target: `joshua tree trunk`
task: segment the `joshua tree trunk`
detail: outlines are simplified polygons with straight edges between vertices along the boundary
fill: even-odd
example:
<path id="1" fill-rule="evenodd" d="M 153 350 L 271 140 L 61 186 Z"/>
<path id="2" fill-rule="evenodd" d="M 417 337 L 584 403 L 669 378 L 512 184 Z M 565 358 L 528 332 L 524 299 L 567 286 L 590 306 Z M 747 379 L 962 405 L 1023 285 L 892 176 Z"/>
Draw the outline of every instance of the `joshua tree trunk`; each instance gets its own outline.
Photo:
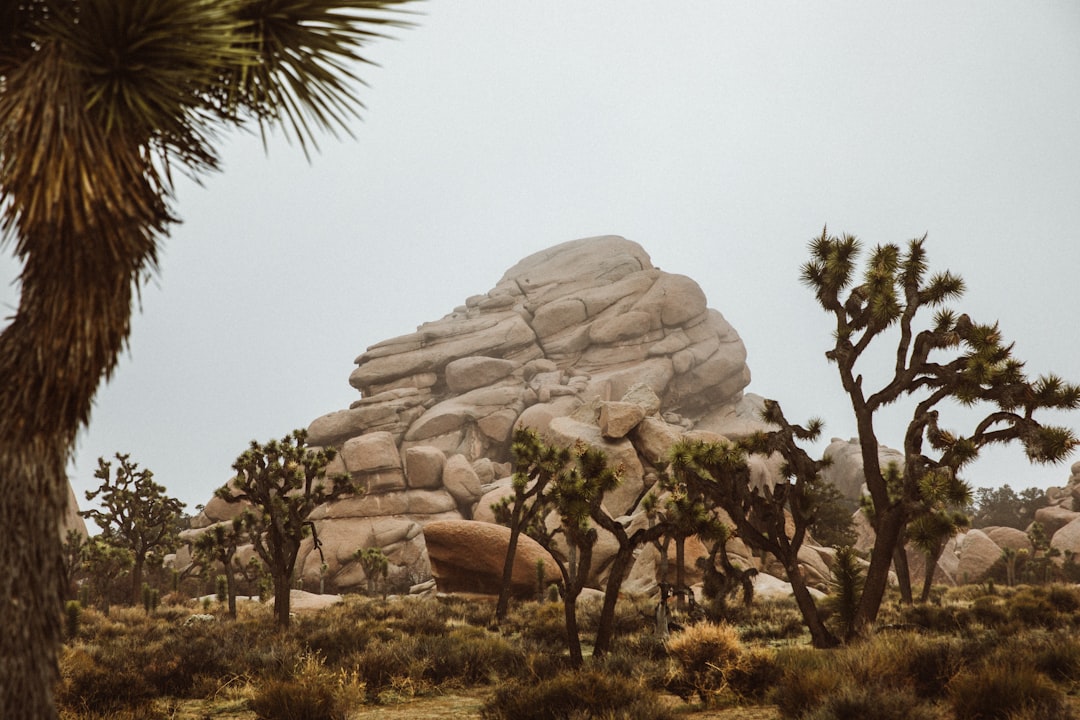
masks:
<path id="1" fill-rule="evenodd" d="M 904 537 L 905 533 L 901 533 L 901 537 L 898 540 L 893 555 L 893 566 L 897 576 L 898 586 L 900 593 L 902 602 L 908 605 L 913 604 L 913 593 L 908 559 L 905 547 Z"/>
<path id="2" fill-rule="evenodd" d="M 875 622 L 888 582 L 888 575 L 893 560 L 894 550 L 900 538 L 905 520 L 903 509 L 895 506 L 885 510 L 875 528 L 876 538 L 872 551 L 853 628 L 856 633 L 863 633 Z"/>
<path id="3" fill-rule="evenodd" d="M 88 420 L 92 399 L 100 380 L 112 370 L 129 328 L 133 270 L 143 263 L 96 257 L 83 243 L 62 243 L 63 232 L 57 229 L 52 251 L 27 256 L 21 277 L 22 285 L 18 313 L 0 336 L 0 534 L 0 613 L 7 628 L 0 636 L 0 707 L 10 720 L 56 718 L 52 692 L 57 673 L 57 649 L 61 641 L 62 547 L 59 527 L 67 501 L 66 467 L 79 428 Z"/>
<path id="4" fill-rule="evenodd" d="M 594 657 L 601 657 L 610 650 L 614 634 L 615 612 L 620 588 L 634 560 L 633 551 L 637 546 L 627 546 L 620 547 L 611 564 L 602 607 L 598 623 L 597 632 L 594 645 Z"/>
<path id="5" fill-rule="evenodd" d="M 840 643 L 837 639 L 826 627 L 822 621 L 812 597 L 806 585 L 797 560 L 786 565 L 785 570 L 792 588 L 793 595 L 811 635 L 813 645 L 817 648 L 830 648 L 835 647 Z"/>
<path id="6" fill-rule="evenodd" d="M 276 569 L 273 573 L 274 597 L 274 614 L 277 626 L 281 629 L 287 629 L 290 624 L 290 613 L 291 571 Z"/>
<path id="7" fill-rule="evenodd" d="M 34 447 L 0 443 L 0 492 L 5 499 L 0 505 L 0 575 L 0 617 L 4 617 L 6 629 L 0 635 L 0 705 L 7 719 L 56 718 L 52 692 L 57 676 L 57 649 L 62 639 L 60 616 L 63 590 L 62 583 L 59 522 L 66 500 L 66 479 L 65 468 L 68 452 L 65 443 L 41 439 Z"/>
<path id="8" fill-rule="evenodd" d="M 495 615 L 496 622 L 504 620 L 508 611 L 514 565 L 516 560 L 516 552 L 521 529 L 523 510 L 522 506 L 523 500 L 519 500 L 513 506 L 507 550 L 503 568 L 502 577 Z"/>
<path id="9" fill-rule="evenodd" d="M 944 543 L 938 542 L 931 550 L 925 554 L 925 559 L 926 565 L 924 575 L 923 584 L 919 600 L 920 604 L 928 602 L 938 561 L 943 553 L 944 549 Z"/>

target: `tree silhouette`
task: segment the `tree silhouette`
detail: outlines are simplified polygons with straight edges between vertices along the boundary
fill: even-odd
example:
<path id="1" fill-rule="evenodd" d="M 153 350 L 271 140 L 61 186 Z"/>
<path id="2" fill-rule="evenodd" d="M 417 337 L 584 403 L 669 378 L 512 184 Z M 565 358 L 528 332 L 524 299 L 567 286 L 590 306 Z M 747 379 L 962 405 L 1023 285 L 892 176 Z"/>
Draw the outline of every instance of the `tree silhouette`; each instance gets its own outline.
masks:
<path id="1" fill-rule="evenodd" d="M 541 534 L 542 530 L 536 525 L 544 523 L 544 515 L 552 508 L 546 497 L 549 483 L 564 469 L 570 459 L 569 449 L 553 447 L 542 443 L 533 429 L 519 428 L 514 431 L 511 447 L 515 468 L 512 478 L 513 498 L 507 498 L 492 507 L 496 520 L 510 529 L 510 533 L 495 616 L 497 622 L 505 619 L 509 604 L 513 572 L 519 538 L 522 532 L 532 537 Z"/>
<path id="2" fill-rule="evenodd" d="M 959 276 L 946 272 L 929 275 L 925 237 L 910 241 L 905 250 L 894 244 L 877 245 L 869 254 L 860 278 L 856 265 L 862 246 L 854 236 L 832 237 L 825 231 L 810 243 L 810 260 L 802 266 L 802 281 L 814 292 L 818 303 L 834 319 L 833 344 L 825 356 L 836 365 L 842 386 L 851 403 L 859 437 L 864 474 L 873 509 L 871 516 L 876 536 L 854 625 L 859 632 L 875 621 L 888 581 L 890 564 L 901 545 L 908 522 L 923 504 L 919 481 L 929 472 L 944 471 L 956 476 L 987 445 L 1021 441 L 1030 461 L 1061 462 L 1078 443 L 1068 428 L 1041 425 L 1033 416 L 1043 409 L 1074 409 L 1080 405 L 1080 387 L 1051 374 L 1030 381 L 996 324 L 981 324 L 942 307 L 946 302 L 961 297 L 965 285 Z M 913 405 L 903 440 L 905 463 L 895 488 L 891 488 L 878 458 L 879 439 L 875 421 L 881 408 L 908 399 Z M 893 372 L 879 388 L 870 388 L 860 363 L 874 340 L 896 340 Z M 986 408 L 986 414 L 965 434 L 945 430 L 939 424 L 940 408 L 951 402 Z M 919 330 L 918 317 L 923 308 L 939 308 L 927 327 Z"/>

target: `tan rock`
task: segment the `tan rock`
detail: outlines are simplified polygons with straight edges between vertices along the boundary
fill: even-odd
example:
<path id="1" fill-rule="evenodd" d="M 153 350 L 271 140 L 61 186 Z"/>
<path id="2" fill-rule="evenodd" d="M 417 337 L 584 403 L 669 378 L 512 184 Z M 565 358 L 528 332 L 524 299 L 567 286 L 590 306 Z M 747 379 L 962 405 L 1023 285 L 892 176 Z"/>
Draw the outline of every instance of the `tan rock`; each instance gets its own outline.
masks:
<path id="1" fill-rule="evenodd" d="M 668 424 L 660 418 L 650 416 L 643 419 L 629 435 L 630 439 L 639 455 L 653 465 L 661 465 L 667 462 L 671 447 L 682 438 L 682 427 Z"/>
<path id="2" fill-rule="evenodd" d="M 1050 539 L 1050 546 L 1059 550 L 1064 555 L 1066 551 L 1073 553 L 1080 553 L 1080 518 L 1077 518 L 1067 524 L 1056 531 Z"/>
<path id="3" fill-rule="evenodd" d="M 1052 536 L 1059 530 L 1067 525 L 1080 516 L 1080 513 L 1069 510 L 1060 506 L 1049 506 L 1036 509 L 1034 516 L 1034 520 L 1042 525 L 1045 532 L 1048 537 Z"/>
<path id="4" fill-rule="evenodd" d="M 345 442 L 341 449 L 340 456 L 343 461 L 348 472 L 354 475 L 386 470 L 402 470 L 401 459 L 393 436 L 387 432 L 377 432 L 352 438 Z"/>
<path id="5" fill-rule="evenodd" d="M 405 459 L 405 468 L 408 487 L 415 489 L 428 489 L 441 487 L 443 471 L 446 463 L 446 456 L 440 449 L 428 446 L 409 447 L 404 451 Z"/>
<path id="6" fill-rule="evenodd" d="M 831 461 L 830 465 L 824 469 L 821 474 L 823 479 L 834 484 L 841 494 L 850 499 L 857 499 L 862 496 L 865 482 L 862 462 L 861 447 L 857 438 L 846 440 L 834 438 L 822 455 Z M 882 446 L 878 449 L 878 455 L 883 471 L 891 464 L 896 464 L 899 469 L 903 469 L 903 454 L 896 450 Z"/>
<path id="7" fill-rule="evenodd" d="M 479 388 L 488 386 L 504 378 L 517 368 L 517 364 L 511 361 L 500 358 L 473 356 L 450 361 L 445 367 L 445 377 L 448 389 L 453 393 L 463 393 Z"/>
<path id="8" fill-rule="evenodd" d="M 441 592 L 468 592 L 498 594 L 510 535 L 509 529 L 502 526 L 472 521 L 430 523 L 424 529 L 427 550 L 435 578 Z M 519 540 L 512 576 L 512 593 L 519 598 L 536 597 L 536 573 L 537 561 L 544 560 L 545 582 L 556 582 L 561 578 L 554 559 L 532 539 L 522 535 Z"/>
<path id="9" fill-rule="evenodd" d="M 468 508 L 470 514 L 473 506 L 483 494 L 482 488 L 479 478 L 468 459 L 463 455 L 458 454 L 448 458 L 443 475 L 443 482 L 446 489 L 457 501 L 459 508 Z"/>
<path id="10" fill-rule="evenodd" d="M 604 437 L 610 439 L 621 439 L 631 432 L 645 416 L 644 410 L 637 404 L 626 402 L 605 402 L 600 405 L 599 420 L 599 426 Z"/>
<path id="11" fill-rule="evenodd" d="M 1002 549 L 980 530 L 975 529 L 969 531 L 958 539 L 959 559 L 956 578 L 960 584 L 975 583 L 981 581 L 987 572 L 1001 557 Z"/>
<path id="12" fill-rule="evenodd" d="M 504 478 L 495 484 L 495 486 L 485 492 L 477 503 L 473 513 L 473 520 L 497 524 L 496 519 L 491 507 L 499 503 L 505 498 L 513 499 L 514 493 L 510 478 Z"/>
<path id="13" fill-rule="evenodd" d="M 982 528 L 982 531 L 996 544 L 1003 549 L 1010 548 L 1017 550 L 1025 549 L 1029 551 L 1033 548 L 1030 540 L 1025 532 L 1016 528 L 998 526 Z"/>
<path id="14" fill-rule="evenodd" d="M 603 437 L 599 427 L 584 424 L 565 417 L 552 419 L 546 433 L 546 439 L 549 443 L 565 447 L 570 447 L 579 440 L 604 452 L 611 467 L 621 468 L 622 482 L 616 488 L 605 495 L 604 505 L 614 518 L 624 514 L 635 507 L 644 490 L 644 470 L 631 442 L 627 439 L 609 440 Z"/>
<path id="15" fill-rule="evenodd" d="M 320 611 L 339 603 L 343 600 L 343 596 L 329 594 L 321 595 L 301 590 L 294 589 L 290 591 L 290 611 L 297 613 L 307 613 Z M 274 602 L 269 599 L 268 603 Z"/>

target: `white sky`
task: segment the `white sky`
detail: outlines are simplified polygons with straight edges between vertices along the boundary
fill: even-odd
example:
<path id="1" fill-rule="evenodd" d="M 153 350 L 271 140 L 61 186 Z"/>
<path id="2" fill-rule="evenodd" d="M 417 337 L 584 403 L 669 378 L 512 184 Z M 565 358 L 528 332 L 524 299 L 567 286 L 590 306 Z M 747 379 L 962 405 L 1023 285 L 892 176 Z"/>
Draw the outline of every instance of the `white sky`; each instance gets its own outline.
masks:
<path id="1" fill-rule="evenodd" d="M 71 477 L 78 497 L 93 486 L 96 458 L 126 451 L 189 507 L 209 499 L 249 440 L 278 437 L 358 398 L 347 382 L 354 357 L 375 342 L 405 333 L 492 288 L 504 271 L 525 255 L 563 241 L 598 234 L 620 234 L 643 245 L 659 268 L 694 278 L 748 346 L 753 392 L 781 400 L 789 419 L 824 418 L 827 438 L 854 436 L 854 424 L 834 370 L 822 357 L 830 341 L 830 322 L 798 279 L 808 242 L 827 223 L 831 232 L 857 234 L 869 246 L 928 234 L 931 268 L 963 274 L 969 291 L 957 308 L 984 322 L 997 319 L 1033 375 L 1051 370 L 1080 383 L 1077 278 L 1080 267 L 1080 6 L 1074 2 L 775 3 L 692 0 L 668 4 L 640 0 L 431 2 L 418 4 L 418 26 L 370 48 L 380 68 L 361 68 L 366 121 L 353 125 L 357 140 L 326 138 L 310 166 L 298 148 L 275 139 L 267 158 L 257 137 L 237 134 L 226 141 L 224 173 L 179 187 L 177 210 L 184 221 L 164 243 L 161 274 L 145 289 L 127 353 L 112 383 L 99 392 L 91 426 L 82 434 Z M 976 485 L 1062 485 L 1069 466 L 1028 467 L 1018 446 L 987 455 L 966 474 Z M 0 256 L 0 312 L 9 316 L 18 302 L 11 253 Z M 901 442 L 898 423 L 880 439 L 896 448 Z M 1080 412 L 1056 420 L 1080 431 Z"/>

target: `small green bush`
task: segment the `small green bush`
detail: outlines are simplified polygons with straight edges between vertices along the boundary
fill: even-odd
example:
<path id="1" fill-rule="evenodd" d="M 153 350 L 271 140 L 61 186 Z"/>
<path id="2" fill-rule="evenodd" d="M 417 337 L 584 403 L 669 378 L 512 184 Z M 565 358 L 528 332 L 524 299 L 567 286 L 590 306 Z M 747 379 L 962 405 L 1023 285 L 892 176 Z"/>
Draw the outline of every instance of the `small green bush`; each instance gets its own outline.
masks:
<path id="1" fill-rule="evenodd" d="M 563 672 L 552 678 L 535 682 L 529 680 L 512 682 L 500 686 L 481 709 L 481 718 L 488 720 L 569 720 L 573 718 L 608 718 L 612 720 L 674 720 L 675 716 L 661 701 L 657 694 L 635 681 L 593 670 Z"/>

